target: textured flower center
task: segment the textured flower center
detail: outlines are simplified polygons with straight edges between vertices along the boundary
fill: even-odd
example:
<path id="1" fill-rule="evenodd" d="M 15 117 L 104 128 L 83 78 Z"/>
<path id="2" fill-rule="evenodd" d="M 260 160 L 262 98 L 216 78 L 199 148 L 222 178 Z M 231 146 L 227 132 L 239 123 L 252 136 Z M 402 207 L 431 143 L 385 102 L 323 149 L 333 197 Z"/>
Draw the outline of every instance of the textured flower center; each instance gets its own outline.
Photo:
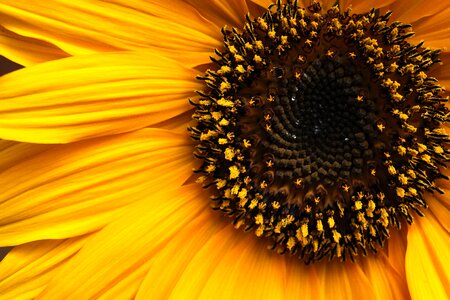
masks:
<path id="1" fill-rule="evenodd" d="M 257 236 L 270 236 L 278 252 L 297 254 L 307 262 L 318 260 L 326 256 L 353 259 L 360 251 L 365 255 L 368 249 L 376 251 L 389 236 L 390 225 L 400 228 L 401 218 L 412 224 L 412 210 L 422 216 L 420 209 L 427 207 L 423 196 L 427 192 L 440 191 L 433 181 L 444 177 L 439 170 L 448 160 L 445 144 L 449 139 L 440 125 L 449 118 L 442 89 L 436 79 L 426 75 L 426 71 L 439 60 L 439 51 L 411 44 L 406 39 L 413 35 L 410 25 L 389 21 L 390 13 L 380 16 L 376 9 L 364 14 L 351 14 L 349 10 L 341 13 L 337 6 L 324 13 L 317 2 L 307 8 L 297 7 L 297 0 L 271 6 L 265 14 L 253 20 L 248 16 L 243 30 L 223 28 L 224 47 L 212 61 L 218 66 L 201 77 L 207 86 L 194 105 L 197 124 L 191 128 L 192 137 L 199 141 L 194 154 L 204 162 L 197 172 L 204 174 L 198 180 L 216 189 L 215 207 L 232 217 L 235 225 L 254 230 Z"/>

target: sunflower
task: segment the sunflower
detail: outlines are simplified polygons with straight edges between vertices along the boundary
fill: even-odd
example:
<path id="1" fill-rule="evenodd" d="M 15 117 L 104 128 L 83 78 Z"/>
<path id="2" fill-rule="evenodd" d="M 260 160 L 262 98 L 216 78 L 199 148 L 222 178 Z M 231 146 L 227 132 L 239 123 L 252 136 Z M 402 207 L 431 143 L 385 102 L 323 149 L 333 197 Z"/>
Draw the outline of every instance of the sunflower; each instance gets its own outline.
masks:
<path id="1" fill-rule="evenodd" d="M 0 77 L 0 171 L 0 247 L 13 247 L 0 264 L 0 295 L 2 299 L 162 299 L 166 298 L 333 299 L 447 299 L 450 295 L 449 204 L 445 146 L 448 114 L 444 86 L 449 86 L 450 4 L 446 1 L 291 1 L 273 3 L 269 0 L 65 1 L 0 1 L 0 54 L 25 67 Z M 303 132 L 309 128 L 323 139 L 345 138 L 341 133 L 367 127 L 366 135 L 353 134 L 358 144 L 349 159 L 355 166 L 346 169 L 343 157 L 336 173 L 296 171 L 282 155 L 303 149 L 278 149 L 289 139 L 297 140 L 291 131 L 281 142 L 284 98 L 303 103 L 290 109 L 312 114 L 298 133 L 318 150 L 321 141 Z M 315 128 L 315 106 L 322 105 L 327 113 L 325 121 L 348 113 L 359 121 Z M 374 99 L 374 81 L 390 111 L 378 114 L 378 100 Z M 311 40 L 289 50 L 304 24 Z M 369 24 L 386 39 L 358 36 Z M 342 43 L 328 41 L 345 39 L 365 49 L 354 53 Z M 368 151 L 377 141 L 374 136 L 383 136 L 384 151 Z M 330 195 L 347 194 L 341 202 L 348 206 L 339 218 L 341 206 Z M 352 56 L 364 56 L 367 71 L 360 72 L 361 65 Z M 326 23 L 327 34 L 318 38 L 313 32 Z M 407 104 L 408 111 L 402 110 L 410 97 L 420 102 L 422 108 Z M 377 194 L 360 186 L 371 186 L 380 177 Z M 353 100 L 342 110 L 335 99 Z M 232 126 L 240 129 L 217 132 L 211 129 Z M 358 229 L 351 236 L 343 233 L 351 225 Z M 215 199 L 213 206 L 234 218 L 211 210 L 211 198 Z M 320 39 L 322 47 L 319 55 L 313 45 Z M 359 186 L 347 178 L 363 178 Z M 320 188 L 310 196 L 307 187 Z M 387 74 L 401 74 L 389 82 Z M 256 153 L 248 150 L 259 142 Z M 242 226 L 254 234 L 234 228 Z M 314 75 L 320 83 L 309 81 Z M 405 170 L 411 160 L 412 171 Z M 352 36 L 343 27 L 354 30 Z M 386 208 L 380 206 L 386 196 Z"/>

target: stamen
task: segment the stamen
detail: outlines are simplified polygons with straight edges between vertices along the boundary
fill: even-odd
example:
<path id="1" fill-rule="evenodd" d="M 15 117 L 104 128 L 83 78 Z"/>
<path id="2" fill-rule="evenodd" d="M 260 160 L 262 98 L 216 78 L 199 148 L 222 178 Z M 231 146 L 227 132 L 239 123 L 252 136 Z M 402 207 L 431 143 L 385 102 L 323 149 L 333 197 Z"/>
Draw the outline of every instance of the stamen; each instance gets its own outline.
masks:
<path id="1" fill-rule="evenodd" d="M 224 47 L 211 59 L 218 67 L 197 78 L 205 82 L 205 90 L 198 92 L 198 101 L 190 101 L 195 107 L 194 118 L 198 123 L 189 130 L 198 144 L 194 155 L 204 162 L 196 172 L 203 174 L 200 181 L 204 186 L 216 189 L 215 208 L 234 218 L 233 224 L 254 230 L 256 235 L 271 237 L 274 242 L 272 249 L 297 255 L 307 263 L 327 257 L 353 260 L 359 252 L 366 256 L 368 248 L 375 253 L 389 236 L 390 225 L 400 228 L 401 220 L 413 221 L 411 210 L 422 216 L 421 209 L 426 208 L 425 193 L 441 192 L 434 180 L 447 177 L 440 173 L 440 166 L 445 166 L 449 158 L 445 144 L 450 140 L 440 125 L 448 121 L 449 112 L 445 105 L 444 89 L 426 73 L 439 59 L 439 51 L 424 48 L 422 43 L 414 45 L 407 41 L 413 34 L 410 25 L 399 22 L 389 22 L 390 12 L 382 16 L 375 8 L 365 14 L 351 14 L 349 9 L 343 12 L 336 6 L 324 13 L 317 1 L 307 8 L 298 7 L 297 1 L 278 2 L 253 21 L 248 14 L 243 30 L 223 28 Z"/>

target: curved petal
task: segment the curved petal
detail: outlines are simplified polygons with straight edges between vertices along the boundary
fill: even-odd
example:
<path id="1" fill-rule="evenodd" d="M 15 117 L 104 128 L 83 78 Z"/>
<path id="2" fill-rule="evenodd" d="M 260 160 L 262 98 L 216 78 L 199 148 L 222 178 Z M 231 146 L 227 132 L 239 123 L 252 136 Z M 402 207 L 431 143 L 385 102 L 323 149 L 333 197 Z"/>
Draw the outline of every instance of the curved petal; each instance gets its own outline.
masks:
<path id="1" fill-rule="evenodd" d="M 227 226 L 203 245 L 195 255 L 187 264 L 178 280 L 170 293 L 170 297 L 176 299 L 182 297 L 189 299 L 230 299 L 230 297 L 238 299 L 283 299 L 284 291 L 285 271 L 284 258 L 273 252 L 267 251 L 265 243 L 259 243 L 255 236 L 238 232 L 231 226 Z"/>
<path id="2" fill-rule="evenodd" d="M 62 240 L 50 240 L 34 242 L 19 246 L 13 248 L 0 264 L 0 287 L 3 299 L 33 299 L 44 289 L 47 284 L 57 273 L 62 266 L 76 254 L 86 241 L 86 236 Z"/>
<path id="3" fill-rule="evenodd" d="M 408 246 L 406 256 L 406 273 L 409 289 L 412 299 L 448 299 L 450 296 L 450 268 L 447 267 L 450 260 L 450 253 L 449 234 L 439 223 L 436 217 L 430 211 L 425 218 L 417 219 L 408 231 Z"/>
<path id="4" fill-rule="evenodd" d="M 434 18 L 436 14 L 450 7 L 450 3 L 447 1 L 435 0 L 421 1 L 401 0 L 397 0 L 392 2 L 387 8 L 393 12 L 391 20 L 398 20 L 407 23 L 413 23 L 423 18 L 430 17 Z M 415 26 L 413 31 L 417 31 L 417 27 Z"/>
<path id="5" fill-rule="evenodd" d="M 413 29 L 416 33 L 412 40 L 416 41 L 425 40 L 425 46 L 438 49 L 443 49 L 446 51 L 450 51 L 450 3 L 447 1 L 441 1 L 440 4 L 436 4 L 437 1 L 432 1 L 429 6 L 434 5 L 435 10 L 430 8 L 430 13 L 426 10 L 427 13 L 420 19 L 412 23 Z M 432 14 L 431 12 L 436 12 Z"/>
<path id="6" fill-rule="evenodd" d="M 1 26 L 0 27 L 0 53 L 19 64 L 23 66 L 30 66 L 42 62 L 63 58 L 70 55 L 55 46 L 41 40 L 35 39 L 17 34 Z"/>
<path id="7" fill-rule="evenodd" d="M 198 16 L 194 8 L 185 5 L 180 1 L 164 1 L 172 4 L 171 18 L 159 15 L 160 11 L 153 2 L 143 1 L 133 1 L 132 5 L 124 1 L 119 2 L 82 0 L 73 1 L 63 0 L 52 0 L 41 2 L 32 2 L 25 0 L 10 1 L 6 0 L 0 0 L 0 24 L 17 34 L 45 41 L 57 46 L 66 52 L 75 55 L 97 52 L 125 50 L 135 50 L 155 46 L 161 49 L 184 51 L 196 51 L 207 50 L 219 46 L 219 40 L 210 34 L 209 26 L 204 26 L 204 20 Z"/>
<path id="8" fill-rule="evenodd" d="M 125 206 L 145 198 L 166 186 L 180 186 L 189 178 L 193 166 L 191 157 L 192 149 L 186 134 L 181 135 L 158 129 L 145 129 L 137 132 L 65 145 L 55 146 L 20 162 L 0 174 L 0 183 L 2 187 L 0 194 L 0 246 L 8 246 L 43 239 L 55 239 L 66 238 L 91 232 L 101 228 L 121 214 Z M 27 143 L 15 148 L 19 151 L 27 151 Z"/>
<path id="9" fill-rule="evenodd" d="M 386 0 L 382 1 L 376 0 L 363 0 L 365 1 L 357 0 L 341 0 L 340 2 L 339 0 L 341 10 L 345 10 L 346 8 L 351 6 L 352 10 L 352 13 L 364 13 L 368 12 L 373 8 L 384 8 L 390 4 L 399 1 L 397 0 Z"/>
<path id="10" fill-rule="evenodd" d="M 66 143 L 88 138 L 120 133 L 139 129 L 169 119 L 190 109 L 187 99 L 192 96 L 195 89 L 200 87 L 200 83 L 194 79 L 196 72 L 170 59 L 158 56 L 151 51 L 98 54 L 68 58 L 41 64 L 8 74 L 0 78 L 0 138 L 35 143 Z"/>
<path id="11" fill-rule="evenodd" d="M 82 299 L 95 298 L 107 292 L 152 259 L 174 236 L 199 216 L 201 212 L 208 208 L 209 202 L 206 198 L 202 200 L 203 190 L 196 185 L 192 185 L 174 189 L 164 188 L 158 193 L 154 193 L 131 207 L 120 217 L 90 239 L 79 253 L 68 263 L 64 267 L 59 274 L 49 285 L 40 296 L 44 298 L 55 299 Z"/>

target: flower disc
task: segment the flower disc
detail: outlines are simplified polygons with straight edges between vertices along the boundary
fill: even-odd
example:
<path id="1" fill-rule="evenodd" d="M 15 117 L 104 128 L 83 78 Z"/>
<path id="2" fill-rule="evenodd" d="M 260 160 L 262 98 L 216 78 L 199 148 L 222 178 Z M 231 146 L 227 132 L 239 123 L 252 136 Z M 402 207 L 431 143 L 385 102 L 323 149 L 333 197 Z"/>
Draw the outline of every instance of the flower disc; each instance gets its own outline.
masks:
<path id="1" fill-rule="evenodd" d="M 216 58 L 211 58 L 218 68 L 198 78 L 205 81 L 206 89 L 199 93 L 199 100 L 194 102 L 196 125 L 190 128 L 192 137 L 198 141 L 195 154 L 203 163 L 197 171 L 203 174 L 198 180 L 206 187 L 212 186 L 216 191 L 214 207 L 232 217 L 235 225 L 254 230 L 257 236 L 268 236 L 274 240 L 273 248 L 282 253 L 297 254 L 308 263 L 327 256 L 353 259 L 359 252 L 376 251 L 389 236 L 390 225 L 400 228 L 402 218 L 412 224 L 412 210 L 422 216 L 421 208 L 426 208 L 424 193 L 442 192 L 435 184 L 435 179 L 444 178 L 439 169 L 448 162 L 448 152 L 444 146 L 449 140 L 441 126 L 449 117 L 443 87 L 425 73 L 439 60 L 439 51 L 425 48 L 422 43 L 415 45 L 407 41 L 413 34 L 410 25 L 397 22 L 389 22 L 390 13 L 381 16 L 375 8 L 366 14 L 351 14 L 350 10 L 342 12 L 337 6 L 324 13 L 318 3 L 302 9 L 295 1 L 279 2 L 273 5 L 261 16 L 253 20 L 248 16 L 243 30 L 223 28 L 224 48 L 216 51 Z"/>

